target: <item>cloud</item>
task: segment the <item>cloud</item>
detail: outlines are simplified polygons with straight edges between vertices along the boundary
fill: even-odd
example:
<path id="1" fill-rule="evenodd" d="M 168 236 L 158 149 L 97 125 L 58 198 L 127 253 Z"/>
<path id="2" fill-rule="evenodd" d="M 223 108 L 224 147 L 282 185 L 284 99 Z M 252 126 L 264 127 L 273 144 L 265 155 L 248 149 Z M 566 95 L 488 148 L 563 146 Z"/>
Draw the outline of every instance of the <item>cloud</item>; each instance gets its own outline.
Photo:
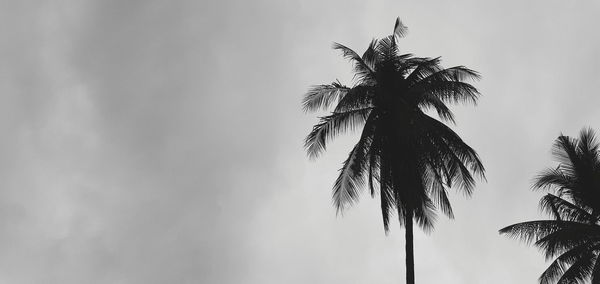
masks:
<path id="1" fill-rule="evenodd" d="M 342 218 L 335 217 L 329 190 L 339 166 L 354 140 L 352 135 L 335 142 L 320 161 L 308 162 L 302 148 L 302 139 L 316 119 L 300 111 L 300 96 L 311 85 L 335 80 L 350 81 L 350 66 L 328 47 L 335 40 L 361 51 L 371 38 L 389 34 L 398 15 L 409 28 L 405 50 L 426 56 L 442 55 L 445 65 L 463 64 L 482 72 L 484 79 L 477 84 L 484 95 L 478 107 L 458 107 L 458 132 L 479 151 L 488 169 L 488 184 L 481 184 L 471 201 L 455 195 L 455 222 L 441 219 L 433 235 L 416 234 L 417 278 L 427 283 L 443 279 L 460 283 L 506 283 L 536 278 L 544 264 L 537 252 L 498 236 L 495 230 L 514 221 L 537 217 L 537 194 L 528 191 L 530 177 L 550 163 L 549 146 L 561 130 L 570 135 L 586 124 L 594 127 L 598 68 L 594 58 L 599 43 L 592 38 L 595 8 L 571 4 L 538 2 L 515 12 L 513 3 L 426 3 L 415 7 L 406 3 L 233 1 L 59 1 L 43 4 L 24 1 L 4 5 L 0 17 L 2 40 L 0 47 L 0 126 L 5 135 L 0 144 L 0 282 L 22 283 L 397 283 L 403 276 L 403 231 L 394 229 L 387 238 L 383 233 L 377 202 L 367 197 Z M 560 22 L 550 12 L 560 10 Z M 497 17 L 500 10 L 510 19 Z"/>

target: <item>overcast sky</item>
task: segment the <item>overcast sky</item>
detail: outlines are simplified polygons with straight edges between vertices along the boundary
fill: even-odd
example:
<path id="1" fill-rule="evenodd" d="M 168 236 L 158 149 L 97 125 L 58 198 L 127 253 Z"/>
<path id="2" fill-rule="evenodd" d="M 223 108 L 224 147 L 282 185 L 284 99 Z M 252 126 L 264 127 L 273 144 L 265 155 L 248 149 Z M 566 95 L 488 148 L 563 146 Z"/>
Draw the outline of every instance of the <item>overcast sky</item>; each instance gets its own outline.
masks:
<path id="1" fill-rule="evenodd" d="M 484 75 L 477 85 L 483 95 L 478 106 L 455 106 L 458 124 L 454 128 L 480 155 L 486 167 L 488 182 L 480 182 L 472 199 L 453 194 L 456 221 L 440 217 L 433 234 L 415 233 L 416 278 L 418 283 L 476 284 L 535 283 L 547 263 L 536 249 L 497 234 L 497 230 L 512 223 L 545 217 L 536 208 L 542 192 L 530 192 L 531 179 L 542 169 L 553 165 L 549 150 L 558 134 L 576 135 L 584 125 L 600 130 L 600 36 L 600 1 L 586 1 L 412 1 L 107 1 L 58 0 L 52 1 L 5 1 L 0 1 L 0 177 L 0 283 L 290 283 L 404 283 L 404 234 L 397 224 L 385 236 L 378 203 L 367 195 L 342 217 L 336 217 L 331 201 L 331 187 L 356 135 L 348 135 L 336 141 L 318 161 L 308 161 L 301 144 L 317 118 L 301 111 L 300 99 L 310 85 L 340 80 L 350 84 L 351 66 L 330 47 L 334 40 L 362 52 L 373 38 L 391 34 L 395 18 L 400 16 L 411 32 L 401 42 L 402 51 L 430 57 L 442 56 L 444 66 L 465 65 Z"/>

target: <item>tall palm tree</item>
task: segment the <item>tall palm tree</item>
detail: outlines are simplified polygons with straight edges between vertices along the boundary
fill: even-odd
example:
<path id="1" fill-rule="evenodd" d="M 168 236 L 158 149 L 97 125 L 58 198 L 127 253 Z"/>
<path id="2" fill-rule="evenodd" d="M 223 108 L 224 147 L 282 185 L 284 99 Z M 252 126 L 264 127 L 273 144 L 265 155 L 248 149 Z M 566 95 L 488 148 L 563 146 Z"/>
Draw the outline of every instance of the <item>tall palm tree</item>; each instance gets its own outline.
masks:
<path id="1" fill-rule="evenodd" d="M 305 146 L 310 157 L 315 158 L 325 150 L 328 142 L 345 131 L 362 128 L 360 138 L 344 162 L 333 188 L 333 201 L 338 213 L 358 200 L 361 189 L 367 187 L 373 197 L 379 193 L 384 230 L 388 232 L 390 215 L 396 210 L 400 224 L 406 228 L 406 283 L 414 283 L 413 220 L 426 231 L 432 229 L 436 208 L 449 217 L 453 217 L 452 208 L 446 190 L 454 185 L 468 195 L 472 193 L 474 182 L 473 173 L 484 178 L 484 168 L 476 152 L 446 125 L 425 113 L 427 109 L 434 109 L 441 120 L 454 123 L 454 116 L 446 104 L 462 102 L 476 103 L 479 95 L 477 89 L 464 81 L 468 79 L 478 79 L 479 75 L 474 71 L 462 66 L 444 69 L 440 65 L 440 58 L 424 58 L 400 53 L 397 42 L 408 30 L 397 18 L 393 34 L 385 38 L 372 41 L 362 56 L 345 46 L 334 42 L 333 48 L 342 52 L 343 56 L 354 63 L 355 83 L 350 87 L 335 82 L 330 84 L 313 86 L 304 97 L 303 106 L 305 111 L 323 110 L 335 105 L 331 114 L 320 119 L 305 140 Z"/>
<path id="2" fill-rule="evenodd" d="M 583 129 L 580 134 L 578 139 L 560 135 L 554 145 L 553 154 L 559 163 L 558 167 L 545 170 L 536 179 L 534 188 L 554 190 L 555 194 L 548 194 L 541 199 L 540 207 L 552 216 L 553 220 L 532 221 L 515 224 L 502 229 L 499 233 L 522 239 L 529 243 L 533 242 L 538 247 L 545 251 L 546 259 L 556 258 L 539 278 L 541 284 L 559 283 L 584 283 L 587 279 L 594 283 L 600 283 L 600 261 L 597 261 L 600 254 L 600 161 L 599 145 L 595 139 L 595 133 L 590 129 Z"/>

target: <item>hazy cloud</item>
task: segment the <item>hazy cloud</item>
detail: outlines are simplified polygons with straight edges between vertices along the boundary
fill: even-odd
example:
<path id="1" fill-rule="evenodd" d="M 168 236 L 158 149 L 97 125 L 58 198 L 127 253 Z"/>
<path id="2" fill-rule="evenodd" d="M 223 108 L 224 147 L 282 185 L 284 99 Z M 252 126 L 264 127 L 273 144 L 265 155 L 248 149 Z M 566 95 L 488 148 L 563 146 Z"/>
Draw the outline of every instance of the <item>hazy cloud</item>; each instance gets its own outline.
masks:
<path id="1" fill-rule="evenodd" d="M 600 41 L 594 36 L 600 10 L 598 2 L 541 1 L 484 3 L 479 1 L 409 3 L 345 1 L 322 3 L 315 1 L 56 1 L 0 2 L 0 128 L 4 134 L 0 148 L 0 283 L 397 283 L 404 278 L 403 231 L 394 228 L 389 236 L 384 235 L 376 201 L 369 198 L 337 219 L 330 201 L 330 189 L 338 168 L 354 139 L 351 135 L 336 142 L 322 159 L 310 163 L 303 152 L 302 140 L 316 118 L 300 111 L 300 97 L 311 84 L 351 79 L 350 66 L 329 47 L 334 40 L 361 51 L 372 38 L 391 34 L 395 17 L 400 16 L 411 32 L 403 42 L 404 50 L 423 56 L 442 56 L 446 66 L 463 64 L 484 74 L 478 85 L 484 96 L 477 107 L 457 107 L 459 133 L 480 152 L 488 171 L 488 182 L 480 184 L 473 199 L 453 196 L 457 220 L 440 219 L 433 235 L 416 234 L 416 273 L 419 283 L 522 283 L 535 281 L 545 263 L 538 251 L 497 235 L 498 228 L 518 221 L 540 217 L 536 207 L 539 194 L 528 191 L 532 176 L 551 163 L 549 152 L 553 139 L 561 132 L 573 135 L 584 125 L 600 129 L 597 111 L 600 68 Z"/>

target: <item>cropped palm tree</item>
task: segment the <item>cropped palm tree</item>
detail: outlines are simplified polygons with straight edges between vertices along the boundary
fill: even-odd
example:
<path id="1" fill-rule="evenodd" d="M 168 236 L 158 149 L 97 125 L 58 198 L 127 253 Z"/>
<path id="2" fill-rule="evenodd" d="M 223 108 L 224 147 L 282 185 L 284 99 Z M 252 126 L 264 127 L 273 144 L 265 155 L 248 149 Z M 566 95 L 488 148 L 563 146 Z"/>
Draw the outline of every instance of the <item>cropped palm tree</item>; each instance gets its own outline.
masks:
<path id="1" fill-rule="evenodd" d="M 357 201 L 361 190 L 366 187 L 374 198 L 378 194 L 380 198 L 384 230 L 388 232 L 390 215 L 397 212 L 400 224 L 406 228 L 406 259 L 407 283 L 414 283 L 413 220 L 426 231 L 432 230 L 436 208 L 449 217 L 453 217 L 452 208 L 447 195 L 447 189 L 454 186 L 470 196 L 474 187 L 473 173 L 483 178 L 484 168 L 476 152 L 446 125 L 425 113 L 427 109 L 435 110 L 441 120 L 454 123 L 454 116 L 446 104 L 464 102 L 476 103 L 479 95 L 478 90 L 464 80 L 480 78 L 476 71 L 460 66 L 445 69 L 440 66 L 440 58 L 424 58 L 400 53 L 397 42 L 406 32 L 406 28 L 397 18 L 393 35 L 379 40 L 373 40 L 362 56 L 349 48 L 337 43 L 332 46 L 354 63 L 355 83 L 350 87 L 335 82 L 330 84 L 313 86 L 304 97 L 303 106 L 305 111 L 316 111 L 335 106 L 331 114 L 320 119 L 305 140 L 305 146 L 310 157 L 315 158 L 325 150 L 328 142 L 345 131 L 363 129 L 360 138 L 344 162 L 333 188 L 333 201 L 338 213 Z"/>
<path id="2" fill-rule="evenodd" d="M 554 259 L 550 266 L 543 272 L 539 279 L 541 284 L 560 283 L 583 283 L 588 280 L 592 283 L 600 283 L 600 261 L 597 261 L 600 254 L 600 159 L 599 146 L 591 129 L 583 129 L 577 139 L 561 135 L 555 142 L 553 153 L 559 163 L 558 167 L 545 170 L 537 178 L 533 188 L 554 190 L 556 194 L 548 194 L 541 199 L 540 207 L 552 215 L 553 220 L 532 221 L 515 224 L 502 229 L 500 233 L 519 238 L 544 250 L 547 259 Z"/>

